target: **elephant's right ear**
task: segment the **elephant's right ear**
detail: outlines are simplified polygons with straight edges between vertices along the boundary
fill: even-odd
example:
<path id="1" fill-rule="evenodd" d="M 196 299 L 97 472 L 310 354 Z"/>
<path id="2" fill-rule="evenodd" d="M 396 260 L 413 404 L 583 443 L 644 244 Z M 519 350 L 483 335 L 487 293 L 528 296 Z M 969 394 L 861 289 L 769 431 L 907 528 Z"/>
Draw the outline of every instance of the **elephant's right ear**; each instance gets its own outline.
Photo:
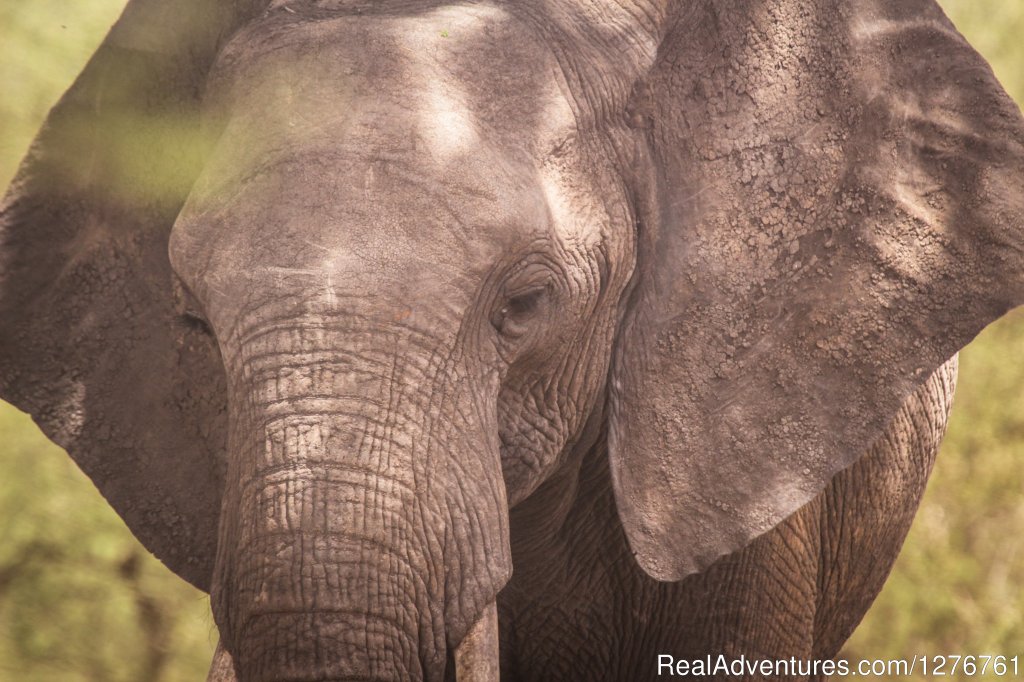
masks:
<path id="1" fill-rule="evenodd" d="M 990 322 L 1024 300 L 1024 121 L 981 57 L 970 48 L 932 0 L 708 0 L 690 4 L 666 37 L 650 79 L 636 93 L 634 120 L 645 120 L 657 184 L 642 230 L 635 290 L 614 359 L 610 435 L 611 469 L 620 516 L 638 562 L 656 579 L 677 580 L 742 547 L 819 494 L 835 474 L 868 450 L 907 398 L 943 363 Z"/>
<path id="2" fill-rule="evenodd" d="M 255 1 L 133 0 L 78 79 L 50 114 L 0 208 L 0 396 L 31 414 L 46 434 L 69 452 L 142 542 L 178 574 L 203 589 L 209 585 L 216 544 L 224 437 L 224 378 L 215 344 L 203 331 L 183 320 L 167 255 L 169 230 L 201 164 L 204 142 L 199 128 L 198 103 L 206 72 L 222 40 L 257 7 Z"/>

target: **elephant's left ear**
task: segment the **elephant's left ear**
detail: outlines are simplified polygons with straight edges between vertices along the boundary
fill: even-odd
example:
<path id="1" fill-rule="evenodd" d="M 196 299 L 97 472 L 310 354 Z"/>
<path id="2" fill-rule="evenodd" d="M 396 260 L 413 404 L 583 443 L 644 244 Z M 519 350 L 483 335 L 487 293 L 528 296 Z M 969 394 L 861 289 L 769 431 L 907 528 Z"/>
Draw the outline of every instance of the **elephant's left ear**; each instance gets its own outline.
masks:
<path id="1" fill-rule="evenodd" d="M 982 58 L 971 49 L 932 0 L 732 0 L 708 0 L 688 9 L 667 35 L 650 78 L 637 90 L 636 111 L 646 115 L 657 184 L 642 230 L 636 288 L 614 360 L 610 435 L 611 464 L 617 502 L 631 546 L 646 572 L 662 580 L 680 579 L 750 542 L 817 495 L 836 473 L 869 449 L 909 395 L 985 326 L 1024 299 L 1024 122 Z"/>
<path id="2" fill-rule="evenodd" d="M 259 4 L 253 1 L 133 0 L 78 79 L 52 111 L 0 208 L 0 396 L 31 414 L 48 436 L 67 450 L 142 542 L 172 569 L 197 586 L 208 587 L 214 557 L 221 482 L 220 463 L 224 442 L 224 378 L 214 342 L 181 318 L 167 252 L 169 230 L 198 170 L 206 144 L 200 131 L 198 107 L 205 74 L 222 40 Z"/>

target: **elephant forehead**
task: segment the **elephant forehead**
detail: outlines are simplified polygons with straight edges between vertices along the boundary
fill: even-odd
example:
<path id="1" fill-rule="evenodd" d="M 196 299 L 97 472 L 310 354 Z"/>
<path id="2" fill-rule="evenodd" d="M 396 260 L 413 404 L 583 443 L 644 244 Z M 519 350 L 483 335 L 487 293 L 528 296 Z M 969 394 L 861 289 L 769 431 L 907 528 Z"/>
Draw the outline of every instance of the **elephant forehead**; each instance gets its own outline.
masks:
<path id="1" fill-rule="evenodd" d="M 485 139 L 489 145 L 524 151 L 535 158 L 549 151 L 575 123 L 554 55 L 522 22 L 495 4 L 440 5 L 388 11 L 386 2 L 372 12 L 353 3 L 293 2 L 282 5 L 237 35 L 221 53 L 208 90 L 217 109 L 233 118 L 249 119 L 251 129 L 295 140 L 325 129 L 336 135 L 390 135 L 396 144 L 424 145 L 439 160 L 471 152 Z"/>
<path id="2" fill-rule="evenodd" d="M 356 293 L 360 288 L 416 290 L 431 282 L 450 282 L 471 291 L 495 268 L 535 250 L 550 236 L 552 230 L 547 195 L 532 168 L 472 158 L 462 168 L 446 173 L 420 156 L 382 155 L 379 150 L 325 149 L 267 159 L 253 174 L 227 186 L 220 181 L 216 165 L 206 170 L 215 180 L 200 179 L 172 230 L 171 251 L 176 267 L 198 293 L 211 284 L 222 291 L 257 291 L 286 282 L 277 275 L 291 273 L 287 281 L 307 283 L 312 279 Z"/>

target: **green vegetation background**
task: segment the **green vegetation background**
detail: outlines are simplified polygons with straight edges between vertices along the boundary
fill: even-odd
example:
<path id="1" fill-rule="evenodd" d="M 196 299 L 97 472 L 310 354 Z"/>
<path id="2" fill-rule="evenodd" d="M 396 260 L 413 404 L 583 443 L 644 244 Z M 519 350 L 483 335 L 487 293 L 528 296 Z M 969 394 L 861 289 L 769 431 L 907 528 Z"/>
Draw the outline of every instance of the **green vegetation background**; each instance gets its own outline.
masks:
<path id="1" fill-rule="evenodd" d="M 177 579 L 142 548 L 65 454 L 43 438 L 27 416 L 0 402 L 0 679 L 30 682 L 202 681 L 217 639 L 206 596 Z M 1024 363 L 1015 350 L 1024 347 L 1024 314 L 1014 314 L 989 328 L 961 354 L 961 378 L 949 433 L 920 513 L 887 587 L 846 649 L 854 657 L 902 657 L 924 654 L 1024 654 L 1024 436 Z M 0 187 L 5 187 L 47 111 L 80 70 L 124 5 L 124 0 L 35 0 L 0 4 Z M 1024 3 L 1017 0 L 942 0 L 960 31 L 988 58 L 1009 92 L 1020 102 L 1024 100 Z"/>

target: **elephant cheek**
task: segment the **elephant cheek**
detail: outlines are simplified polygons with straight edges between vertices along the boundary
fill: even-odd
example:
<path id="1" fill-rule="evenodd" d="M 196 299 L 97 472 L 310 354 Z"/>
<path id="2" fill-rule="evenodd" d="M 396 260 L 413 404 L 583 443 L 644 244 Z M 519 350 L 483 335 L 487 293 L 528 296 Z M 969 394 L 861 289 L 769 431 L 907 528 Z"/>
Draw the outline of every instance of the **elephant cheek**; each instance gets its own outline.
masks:
<path id="1" fill-rule="evenodd" d="M 478 619 L 510 576 L 506 506 L 496 445 L 481 436 L 485 425 L 465 418 L 476 412 L 457 403 L 454 393 L 433 402 L 412 393 L 397 394 L 394 388 L 430 385 L 423 378 L 394 376 L 395 358 L 383 357 L 371 367 L 322 360 L 296 367 L 292 353 L 282 353 L 288 365 L 267 364 L 264 353 L 252 354 L 232 384 L 229 480 L 225 493 L 213 595 L 215 616 L 242 680 L 357 678 L 387 680 L 442 679 L 448 652 Z"/>

